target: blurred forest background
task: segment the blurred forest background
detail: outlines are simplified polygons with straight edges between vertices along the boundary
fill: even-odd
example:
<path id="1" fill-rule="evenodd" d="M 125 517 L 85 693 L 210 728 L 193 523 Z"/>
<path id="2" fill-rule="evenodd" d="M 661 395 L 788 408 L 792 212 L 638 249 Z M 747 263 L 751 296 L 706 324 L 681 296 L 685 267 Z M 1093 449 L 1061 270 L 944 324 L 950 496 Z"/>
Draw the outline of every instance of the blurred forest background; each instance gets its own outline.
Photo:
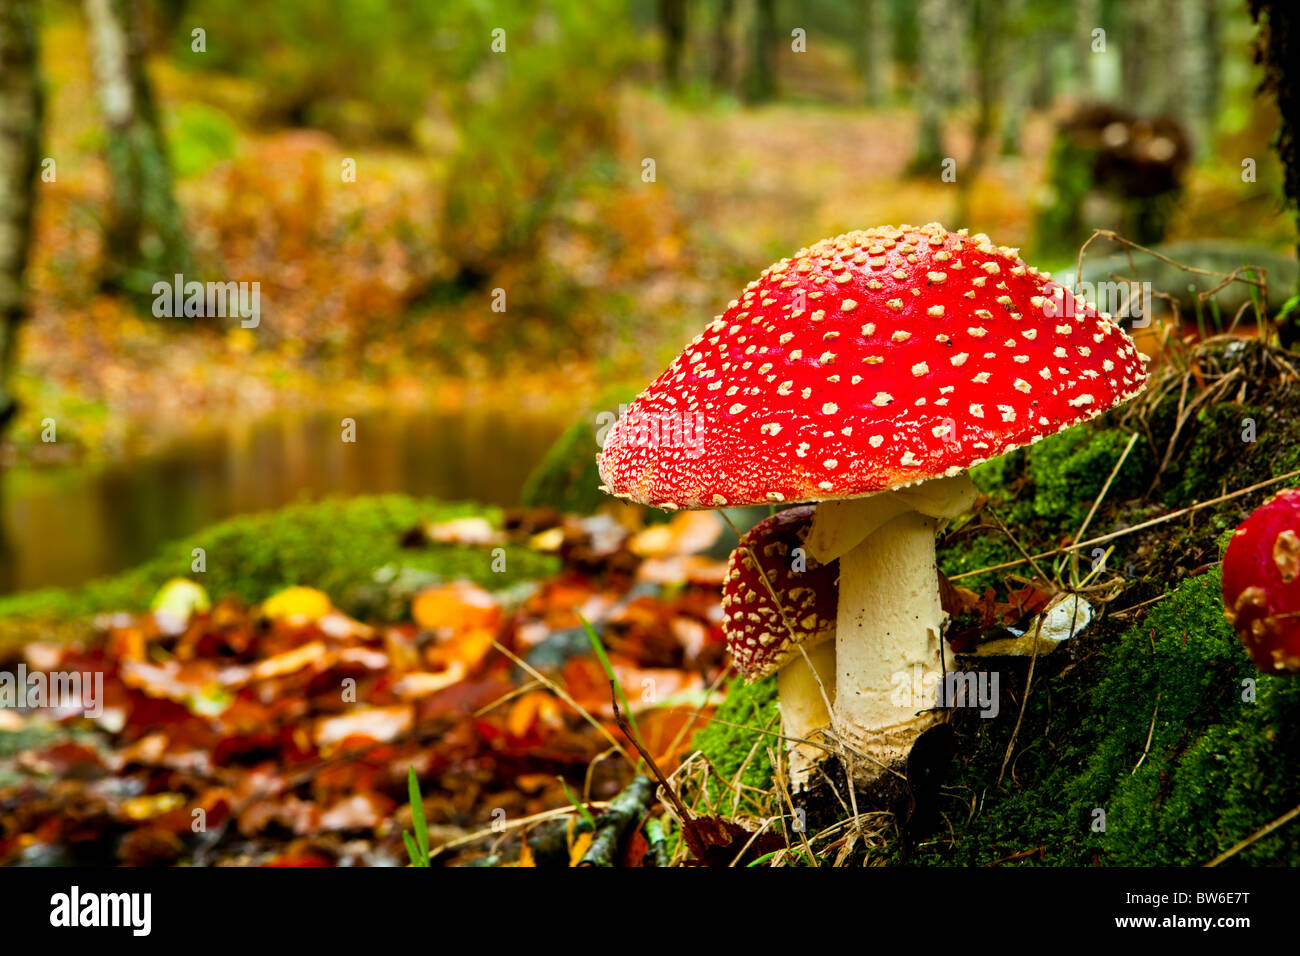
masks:
<path id="1" fill-rule="evenodd" d="M 563 429 L 646 381 L 764 265 L 821 237 L 880 223 L 937 221 L 988 233 L 1046 269 L 1066 267 L 1098 226 L 1149 244 L 1232 236 L 1280 257 L 1292 257 L 1296 230 L 1282 211 L 1282 172 L 1270 144 L 1279 123 L 1274 99 L 1256 95 L 1255 24 L 1240 0 L 633 0 L 439 0 L 284 0 L 253 6 L 234 0 L 1 0 L 3 338 L 4 590 L 72 584 L 143 561 L 166 541 L 223 517 L 326 494 L 397 491 L 516 504 L 528 472 Z M 260 324 L 247 329 L 238 317 L 155 318 L 152 285 L 180 273 L 187 279 L 259 283 Z M 357 446 L 336 441 L 343 417 L 359 422 Z"/>

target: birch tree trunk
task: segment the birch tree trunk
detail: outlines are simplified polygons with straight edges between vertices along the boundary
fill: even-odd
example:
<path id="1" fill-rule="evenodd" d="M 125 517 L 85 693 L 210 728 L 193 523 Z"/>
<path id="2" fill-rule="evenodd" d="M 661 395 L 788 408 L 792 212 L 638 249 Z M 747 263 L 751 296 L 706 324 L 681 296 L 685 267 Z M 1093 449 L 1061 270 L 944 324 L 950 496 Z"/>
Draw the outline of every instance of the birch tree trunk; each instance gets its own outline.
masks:
<path id="1" fill-rule="evenodd" d="M 0 0 L 0 430 L 10 421 L 17 407 L 8 387 L 10 369 L 13 362 L 17 330 L 27 311 L 26 278 L 44 102 L 40 82 L 35 0 Z"/>
<path id="2" fill-rule="evenodd" d="M 954 79 L 961 69 L 959 12 L 952 0 L 920 0 L 918 7 L 920 88 L 917 92 L 918 135 L 916 152 L 909 168 L 916 173 L 938 172 L 944 156 L 942 137 L 943 117 L 953 98 Z"/>
<path id="3" fill-rule="evenodd" d="M 861 73 L 864 103 L 869 107 L 876 108 L 882 106 L 888 96 L 891 27 L 887 0 L 860 0 L 859 12 L 861 20 L 859 25 Z"/>
<path id="4" fill-rule="evenodd" d="M 112 201 L 105 239 L 104 283 L 141 299 L 150 297 L 153 283 L 191 272 L 190 252 L 174 190 L 167 154 L 144 64 L 144 46 L 138 0 L 84 0 L 97 93 L 106 127 L 106 155 L 111 181 Z"/>

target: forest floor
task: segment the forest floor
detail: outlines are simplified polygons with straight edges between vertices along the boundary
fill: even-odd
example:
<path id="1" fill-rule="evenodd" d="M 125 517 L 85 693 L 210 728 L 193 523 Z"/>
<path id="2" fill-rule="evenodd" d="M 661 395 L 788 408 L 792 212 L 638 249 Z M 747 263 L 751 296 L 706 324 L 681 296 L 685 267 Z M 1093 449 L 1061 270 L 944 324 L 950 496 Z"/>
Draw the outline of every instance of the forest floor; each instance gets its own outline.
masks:
<path id="1" fill-rule="evenodd" d="M 1258 675 L 1222 616 L 1217 564 L 1228 533 L 1271 493 L 1300 479 L 1300 435 L 1294 355 L 1246 338 L 1177 346 L 1145 394 L 1126 408 L 973 470 L 983 497 L 940 538 L 956 667 L 999 674 L 998 721 L 959 709 L 949 716 L 955 753 L 924 826 L 884 807 L 854 805 L 830 764 L 827 789 L 796 801 L 785 788 L 773 679 L 749 686 L 731 678 L 720 630 L 720 584 L 734 536 L 715 512 L 690 512 L 648 525 L 645 510 L 611 504 L 587 516 L 540 507 L 502 511 L 393 497 L 309 505 L 218 524 L 132 572 L 79 589 L 32 592 L 0 600 L 0 670 L 104 674 L 97 716 L 5 710 L 0 735 L 0 862 L 354 865 L 404 863 L 410 837 L 440 865 L 1139 864 L 1300 863 L 1300 829 L 1283 824 L 1300 800 L 1300 687 L 1292 678 Z M 1027 655 L 1006 644 L 1054 594 L 1079 593 L 1092 605 L 1092 622 L 1050 653 Z M 200 575 L 188 567 L 195 548 L 209 557 Z M 658 791 L 642 778 L 658 772 L 667 782 Z M 1069 544 L 1083 542 L 1082 561 L 1071 562 Z"/>

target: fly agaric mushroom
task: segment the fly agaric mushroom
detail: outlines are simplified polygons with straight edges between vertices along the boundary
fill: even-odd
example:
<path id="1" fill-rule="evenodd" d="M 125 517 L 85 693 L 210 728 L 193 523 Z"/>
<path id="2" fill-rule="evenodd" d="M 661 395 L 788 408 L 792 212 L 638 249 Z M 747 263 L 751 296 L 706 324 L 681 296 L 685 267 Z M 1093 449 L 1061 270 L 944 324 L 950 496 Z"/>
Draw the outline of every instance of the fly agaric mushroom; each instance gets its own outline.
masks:
<path id="1" fill-rule="evenodd" d="M 1225 552 L 1222 565 L 1222 589 L 1226 617 L 1260 671 L 1300 673 L 1300 579 L 1300 488 L 1280 492 L 1252 513 L 1235 531 Z"/>
<path id="2" fill-rule="evenodd" d="M 830 727 L 835 688 L 835 622 L 837 591 L 835 564 L 823 565 L 804 553 L 804 541 L 816 509 L 810 506 L 787 509 L 763 520 L 742 535 L 730 558 L 722 595 L 723 629 L 734 666 L 750 683 L 777 672 L 780 713 L 789 751 L 790 780 L 795 791 L 802 790 L 822 751 L 809 743 L 802 743 Z"/>
<path id="3" fill-rule="evenodd" d="M 901 762 L 918 735 L 938 718 L 922 706 L 899 707 L 891 691 L 916 665 L 933 672 L 940 666 L 942 621 L 933 542 L 938 520 L 967 510 L 976 495 L 966 469 L 1101 414 L 1145 388 L 1143 358 L 1118 325 L 1020 259 L 1016 251 L 933 223 L 922 227 L 881 227 L 824 240 L 765 269 L 635 401 L 608 433 L 598 463 L 608 492 L 660 508 L 708 508 L 770 502 L 820 501 L 808 542 L 809 553 L 824 564 L 840 558 L 833 726 L 837 737 L 866 759 L 854 770 L 864 783 Z"/>

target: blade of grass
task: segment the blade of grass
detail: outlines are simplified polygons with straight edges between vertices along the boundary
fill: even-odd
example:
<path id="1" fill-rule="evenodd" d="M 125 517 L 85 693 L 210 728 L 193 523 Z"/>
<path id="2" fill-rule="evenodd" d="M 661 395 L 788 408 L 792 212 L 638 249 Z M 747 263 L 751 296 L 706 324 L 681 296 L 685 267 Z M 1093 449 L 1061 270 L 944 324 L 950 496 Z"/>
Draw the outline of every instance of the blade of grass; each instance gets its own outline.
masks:
<path id="1" fill-rule="evenodd" d="M 612 684 L 637 742 L 644 744 L 623 687 L 616 677 L 602 642 L 590 623 L 579 613 L 578 618 L 581 622 L 591 644 L 594 652 L 602 667 L 607 678 Z"/>
<path id="2" fill-rule="evenodd" d="M 412 867 L 430 866 L 427 860 L 421 857 L 419 849 L 414 840 L 409 832 L 403 831 L 403 838 L 411 863 Z"/>
<path id="3" fill-rule="evenodd" d="M 564 790 L 566 797 L 587 823 L 591 826 L 594 832 L 596 829 L 596 822 L 594 817 L 583 803 L 582 804 L 572 792 L 567 782 L 563 777 L 557 776 Z"/>
<path id="4" fill-rule="evenodd" d="M 414 834 L 414 841 L 418 847 L 419 857 L 419 863 L 415 861 L 414 854 L 412 861 L 414 866 L 429 866 L 429 841 L 427 825 L 423 809 L 422 796 L 414 769 L 411 765 L 408 769 L 408 789 Z M 405 834 L 409 854 L 412 850 L 412 842 Z"/>

